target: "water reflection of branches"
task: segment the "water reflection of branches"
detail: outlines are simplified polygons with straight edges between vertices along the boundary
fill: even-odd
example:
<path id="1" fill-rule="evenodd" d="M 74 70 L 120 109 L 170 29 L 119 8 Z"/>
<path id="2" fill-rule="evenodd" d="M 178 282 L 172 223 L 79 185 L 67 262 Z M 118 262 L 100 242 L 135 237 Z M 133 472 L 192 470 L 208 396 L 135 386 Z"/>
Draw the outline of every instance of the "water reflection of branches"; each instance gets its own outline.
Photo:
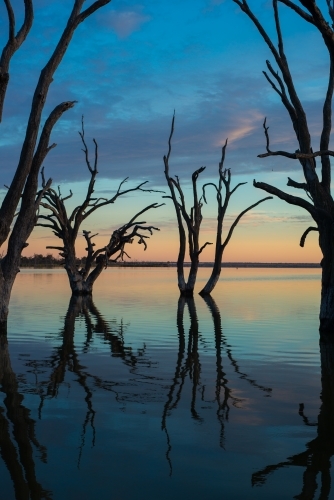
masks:
<path id="1" fill-rule="evenodd" d="M 317 425 L 317 436 L 312 440 L 306 444 L 306 450 L 300 453 L 287 458 L 287 460 L 266 467 L 252 475 L 252 486 L 262 486 L 266 481 L 268 476 L 277 470 L 293 466 L 304 467 L 302 491 L 299 495 L 293 497 L 300 500 L 310 500 L 314 498 L 318 488 L 318 484 L 317 479 L 320 474 L 320 490 L 319 499 L 326 500 L 330 499 L 331 487 L 331 477 L 330 473 L 331 463 L 331 458 L 334 454 L 334 345 L 333 341 L 323 340 L 320 344 L 322 383 L 321 399 L 322 403 L 321 405 L 317 424 L 312 424 L 304 413 L 304 404 L 299 405 L 299 413 L 302 418 L 305 425 L 310 426 Z"/>
<path id="2" fill-rule="evenodd" d="M 194 298 L 181 296 L 178 301 L 177 318 L 177 323 L 179 346 L 174 376 L 167 397 L 162 416 L 162 429 L 166 434 L 168 447 L 166 456 L 172 472 L 170 455 L 171 449 L 171 442 L 167 427 L 167 418 L 179 403 L 188 373 L 192 384 L 190 404 L 190 410 L 192 418 L 200 423 L 204 420 L 199 414 L 196 408 L 197 393 L 201 393 L 201 401 L 205 401 L 206 386 L 201 384 L 201 366 L 198 348 L 198 342 L 200 335 L 198 318 Z M 225 349 L 228 358 L 239 378 L 246 381 L 256 388 L 269 395 L 272 389 L 259 384 L 245 373 L 241 371 L 237 362 L 233 355 L 232 350 L 223 334 L 220 313 L 216 303 L 212 297 L 206 295 L 203 299 L 206 303 L 212 315 L 214 325 L 216 360 L 216 377 L 214 395 L 214 399 L 206 402 L 217 403 L 216 415 L 220 426 L 220 446 L 224 449 L 225 439 L 225 422 L 229 419 L 230 403 L 237 408 L 243 401 L 233 394 L 233 390 L 229 387 L 227 375 L 223 368 L 222 349 Z M 187 305 L 190 319 L 190 324 L 187 348 L 186 352 L 186 338 L 184 324 L 184 317 L 185 305 Z"/>
<path id="3" fill-rule="evenodd" d="M 40 444 L 36 436 L 35 429 L 35 422 L 30 416 L 30 410 L 23 405 L 23 395 L 19 393 L 19 386 L 17 378 L 12 368 L 9 355 L 7 337 L 4 335 L 0 335 L 0 382 L 1 392 L 5 393 L 4 404 L 6 410 L 0 406 L 0 453 L 12 479 L 15 493 L 15 498 L 19 500 L 27 500 L 30 498 L 33 500 L 52 499 L 51 492 L 44 489 L 36 479 L 33 446 L 40 452 L 40 458 L 43 463 L 47 463 L 47 455 L 46 448 Z"/>
<path id="4" fill-rule="evenodd" d="M 118 390 L 121 383 L 110 380 L 105 380 L 99 376 L 89 373 L 86 367 L 80 361 L 74 338 L 76 322 L 83 318 L 86 332 L 83 350 L 85 355 L 89 352 L 94 335 L 103 339 L 104 343 L 109 344 L 112 356 L 120 358 L 124 364 L 128 366 L 131 373 L 135 373 L 139 358 L 143 364 L 145 350 L 145 346 L 136 353 L 131 347 L 125 345 L 124 336 L 124 323 L 113 321 L 107 322 L 100 313 L 90 296 L 72 296 L 64 321 L 64 326 L 60 333 L 61 345 L 57 347 L 49 358 L 42 363 L 44 367 L 52 368 L 46 381 L 39 384 L 41 394 L 40 415 L 46 398 L 54 398 L 58 397 L 60 386 L 65 385 L 66 371 L 73 372 L 76 376 L 75 380 L 84 391 L 84 398 L 87 410 L 82 427 L 79 450 L 78 465 L 79 467 L 86 438 L 87 429 L 90 425 L 92 432 L 92 446 L 94 446 L 96 431 L 94 423 L 96 412 L 93 405 L 93 393 L 96 388 L 113 392 L 118 402 L 122 399 Z M 146 364 L 150 364 L 150 360 L 146 360 Z M 36 362 L 28 361 L 29 365 Z"/>
<path id="5" fill-rule="evenodd" d="M 84 297 L 80 313 L 84 316 L 87 332 L 84 350 L 86 354 L 88 351 L 94 334 L 102 338 L 104 342 L 109 344 L 112 356 L 121 358 L 125 365 L 134 368 L 145 360 L 144 356 L 146 349 L 145 345 L 135 353 L 131 347 L 126 345 L 124 338 L 125 329 L 128 325 L 124 324 L 123 320 L 116 322 L 115 320 L 107 323 L 95 305 L 91 297 Z M 146 365 L 150 365 L 149 360 L 146 360 Z"/>
<path id="6" fill-rule="evenodd" d="M 229 345 L 223 333 L 220 311 L 216 303 L 212 297 L 210 295 L 202 297 L 206 303 L 212 315 L 214 324 L 216 343 L 219 338 L 219 346 L 216 346 L 216 350 L 218 347 L 219 349 L 224 348 L 234 370 L 239 376 L 239 378 L 245 380 L 249 383 L 254 387 L 266 393 L 266 397 L 270 397 L 272 390 L 271 388 L 258 384 L 255 380 L 250 378 L 247 374 L 241 371 L 237 362 L 232 353 L 231 347 Z"/>

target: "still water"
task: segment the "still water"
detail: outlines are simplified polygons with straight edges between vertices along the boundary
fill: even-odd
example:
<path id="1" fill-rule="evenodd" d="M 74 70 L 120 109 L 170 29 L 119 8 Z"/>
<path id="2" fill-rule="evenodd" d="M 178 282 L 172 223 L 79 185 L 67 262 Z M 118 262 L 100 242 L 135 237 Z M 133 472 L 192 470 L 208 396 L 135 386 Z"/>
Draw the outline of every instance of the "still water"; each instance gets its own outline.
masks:
<path id="1" fill-rule="evenodd" d="M 174 268 L 142 269 L 108 269 L 96 284 L 94 299 L 72 301 L 64 270 L 23 270 L 18 277 L 13 293 L 7 339 L 2 339 L 0 353 L 0 499 L 69 499 L 73 500 L 184 499 L 334 499 L 330 470 L 334 448 L 334 417 L 333 374 L 324 376 L 319 347 L 318 318 L 320 287 L 320 270 L 248 269 L 224 269 L 222 279 L 213 295 L 214 300 L 179 300 Z M 208 269 L 200 269 L 198 290 L 208 274 Z"/>

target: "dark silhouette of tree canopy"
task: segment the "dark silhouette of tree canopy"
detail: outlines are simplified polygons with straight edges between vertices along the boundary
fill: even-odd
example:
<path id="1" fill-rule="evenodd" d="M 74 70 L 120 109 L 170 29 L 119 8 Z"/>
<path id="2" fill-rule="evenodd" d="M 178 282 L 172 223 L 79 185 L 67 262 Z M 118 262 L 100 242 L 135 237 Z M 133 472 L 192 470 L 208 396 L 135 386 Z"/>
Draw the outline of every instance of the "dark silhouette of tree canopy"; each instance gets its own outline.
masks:
<path id="1" fill-rule="evenodd" d="M 31 109 L 17 167 L 11 183 L 0 207 L 0 247 L 9 238 L 7 252 L 0 265 L 0 323 L 6 324 L 8 313 L 8 308 L 12 287 L 19 268 L 21 253 L 24 248 L 36 222 L 35 218 L 43 193 L 51 186 L 51 178 L 45 185 L 38 194 L 38 174 L 43 161 L 55 144 L 49 144 L 50 137 L 53 127 L 63 114 L 75 105 L 73 101 L 64 102 L 55 107 L 45 122 L 40 133 L 41 121 L 41 116 L 54 75 L 70 43 L 76 28 L 87 18 L 99 9 L 112 1 L 110 0 L 97 0 L 82 11 L 84 0 L 73 0 L 73 6 L 62 34 L 49 60 L 41 71 L 32 99 Z M 23 23 L 17 34 L 15 24 L 16 16 L 10 0 L 4 0 L 8 16 L 8 40 L 1 53 L 0 60 L 0 119 L 2 114 L 9 77 L 10 61 L 15 52 L 21 46 L 29 32 L 33 22 L 33 0 L 24 0 L 25 10 Z M 17 217 L 11 231 L 11 227 L 19 204 L 20 206 Z"/>
<path id="2" fill-rule="evenodd" d="M 139 244 L 143 244 L 145 251 L 147 247 L 146 239 L 155 231 L 160 229 L 153 226 L 148 226 L 145 221 L 139 221 L 138 217 L 149 210 L 160 207 L 157 203 L 150 204 L 136 214 L 126 223 L 113 232 L 108 243 L 100 248 L 94 250 L 95 244 L 92 240 L 96 235 L 84 229 L 83 234 L 87 244 L 84 264 L 79 268 L 75 245 L 81 225 L 89 216 L 101 207 L 113 204 L 120 197 L 134 191 L 149 192 L 162 192 L 144 188 L 148 181 L 142 182 L 133 188 L 125 189 L 123 187 L 128 178 L 124 179 L 120 184 L 115 194 L 110 198 L 94 198 L 94 190 L 97 173 L 98 157 L 98 143 L 93 139 L 95 147 L 94 163 L 92 167 L 89 157 L 89 153 L 84 134 L 84 125 L 82 119 L 82 129 L 79 133 L 82 141 L 86 164 L 91 176 L 84 201 L 80 204 L 68 215 L 65 201 L 72 197 L 72 190 L 68 196 L 62 197 L 59 186 L 57 191 L 51 187 L 45 190 L 40 206 L 48 210 L 47 215 L 39 213 L 37 226 L 50 228 L 57 237 L 62 240 L 63 246 L 47 246 L 46 248 L 59 250 L 68 276 L 71 289 L 73 294 L 91 294 L 96 280 L 113 256 L 114 260 L 123 259 L 124 254 L 128 256 L 125 250 L 125 246 L 131 243 L 136 239 Z M 44 171 L 42 168 L 43 189 L 46 184 L 44 176 Z"/>
<path id="3" fill-rule="evenodd" d="M 266 119 L 263 124 L 266 141 L 266 152 L 258 157 L 278 156 L 298 160 L 301 166 L 304 178 L 303 183 L 289 178 L 287 185 L 307 194 L 308 199 L 298 196 L 294 196 L 266 183 L 254 181 L 254 186 L 280 198 L 290 204 L 301 207 L 309 213 L 317 225 L 307 228 L 301 238 L 300 245 L 304 246 L 305 240 L 310 231 L 319 231 L 319 244 L 323 257 L 321 262 L 322 270 L 322 283 L 320 317 L 320 332 L 334 332 L 334 201 L 331 194 L 331 167 L 330 158 L 334 153 L 329 147 L 332 124 L 333 69 L 334 55 L 334 7 L 331 0 L 326 0 L 328 11 L 332 24 L 328 23 L 323 13 L 315 0 L 300 0 L 301 7 L 290 0 L 273 0 L 273 7 L 277 38 L 277 47 L 263 26 L 254 14 L 248 4 L 247 0 L 233 0 L 252 21 L 270 50 L 280 71 L 275 71 L 270 61 L 266 62 L 268 71 L 264 71 L 264 75 L 273 89 L 279 96 L 289 115 L 298 144 L 298 148 L 296 152 L 280 151 L 273 151 L 270 147 L 270 139 Z M 313 151 L 310 131 L 306 113 L 296 90 L 285 51 L 279 16 L 278 3 L 284 4 L 306 21 L 316 27 L 322 36 L 330 56 L 328 83 L 327 90 L 323 103 L 323 111 L 319 150 Z M 320 157 L 321 167 L 320 178 L 316 170 L 316 157 Z"/>

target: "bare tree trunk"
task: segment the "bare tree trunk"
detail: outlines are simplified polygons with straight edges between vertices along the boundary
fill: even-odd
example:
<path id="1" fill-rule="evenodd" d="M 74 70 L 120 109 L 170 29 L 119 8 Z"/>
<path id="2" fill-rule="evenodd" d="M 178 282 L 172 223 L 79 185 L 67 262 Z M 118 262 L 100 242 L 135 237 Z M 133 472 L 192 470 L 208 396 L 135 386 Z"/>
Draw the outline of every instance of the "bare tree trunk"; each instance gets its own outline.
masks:
<path id="1" fill-rule="evenodd" d="M 77 264 L 77 260 L 76 255 L 74 244 L 69 242 L 65 245 L 67 250 L 65 256 L 64 254 L 65 260 L 64 267 L 67 273 L 71 290 L 73 295 L 91 295 L 92 291 L 93 283 L 87 284 L 84 274 Z"/>
<path id="2" fill-rule="evenodd" d="M 0 264 L 0 321 L 1 329 L 5 331 L 6 330 L 6 326 L 9 308 L 9 303 L 11 295 L 12 288 L 17 275 L 20 272 L 19 267 L 21 256 L 21 249 L 17 248 L 13 248 L 13 252 L 8 252 L 6 256 L 2 260 Z M 11 243 L 9 242 L 9 248 Z"/>
<path id="3" fill-rule="evenodd" d="M 189 296 L 193 296 L 194 290 L 194 289 L 196 282 L 199 264 L 199 260 L 198 257 L 194 256 L 192 260 L 188 278 L 185 289 L 181 291 L 181 295 Z"/>
<path id="4" fill-rule="evenodd" d="M 172 120 L 170 135 L 168 142 L 168 153 L 163 158 L 165 168 L 164 172 L 170 192 L 170 196 L 163 196 L 172 200 L 175 210 L 177 220 L 179 236 L 179 250 L 177 262 L 177 269 L 178 285 L 181 296 L 193 297 L 199 264 L 199 256 L 207 245 L 212 244 L 208 241 L 200 247 L 199 242 L 200 228 L 202 220 L 202 197 L 198 198 L 197 182 L 199 175 L 204 171 L 206 167 L 202 167 L 193 172 L 192 177 L 192 183 L 193 205 L 190 210 L 190 215 L 187 211 L 184 194 L 178 176 L 172 178 L 169 173 L 169 160 L 171 152 L 171 142 L 174 131 L 175 113 Z M 191 265 L 187 281 L 185 278 L 184 265 L 187 243 L 188 243 L 189 256 Z M 186 231 L 182 221 L 184 221 L 188 231 L 188 238 L 187 240 Z"/>
<path id="5" fill-rule="evenodd" d="M 316 223 L 316 227 L 309 227 L 302 235 L 300 244 L 303 248 L 308 233 L 315 230 L 319 232 L 319 245 L 323 254 L 322 265 L 322 283 L 320 316 L 320 333 L 330 333 L 334 336 L 334 202 L 331 194 L 331 166 L 330 157 L 334 157 L 334 151 L 330 150 L 330 142 L 332 127 L 332 100 L 334 89 L 334 74 L 333 69 L 334 57 L 334 12 L 332 0 L 326 0 L 327 6 L 327 16 L 322 13 L 323 6 L 318 6 L 316 0 L 300 0 L 303 9 L 290 0 L 273 0 L 273 10 L 278 44 L 270 38 L 269 34 L 252 11 L 247 0 L 233 0 L 251 20 L 271 52 L 280 71 L 275 70 L 268 59 L 266 63 L 268 70 L 263 72 L 265 77 L 273 89 L 279 96 L 290 117 L 291 122 L 299 147 L 293 152 L 280 150 L 274 151 L 270 148 L 269 128 L 266 123 L 266 118 L 263 124 L 266 143 L 266 152 L 257 156 L 261 158 L 272 156 L 278 156 L 299 161 L 304 179 L 302 183 L 289 178 L 287 185 L 307 195 L 309 201 L 303 197 L 292 195 L 266 183 L 254 181 L 254 186 L 276 196 L 292 205 L 298 206 L 306 210 Z M 318 134 L 320 138 L 319 151 L 314 151 L 306 113 L 296 90 L 284 47 L 284 42 L 280 23 L 279 8 L 280 3 L 284 4 L 302 18 L 316 27 L 322 36 L 325 44 L 329 50 L 330 59 L 327 91 L 324 97 L 322 112 L 322 124 Z M 321 172 L 317 169 L 316 157 L 320 157 L 321 163 Z M 327 22 L 328 16 L 331 20 L 331 24 Z"/>
<path id="6" fill-rule="evenodd" d="M 212 292 L 216 285 L 220 277 L 221 271 L 223 251 L 223 248 L 221 244 L 221 235 L 222 227 L 217 229 L 217 236 L 215 256 L 214 265 L 212 269 L 212 272 L 209 279 L 203 289 L 198 293 L 202 296 L 208 295 Z"/>
<path id="7" fill-rule="evenodd" d="M 71 290 L 73 295 L 92 295 L 93 290 L 93 286 L 96 280 L 103 270 L 105 266 L 105 262 L 97 262 L 95 269 L 87 276 L 76 264 L 76 260 L 75 256 L 70 259 L 66 258 L 65 263 L 65 269 L 67 273 Z M 71 261 L 69 264 L 69 260 Z"/>

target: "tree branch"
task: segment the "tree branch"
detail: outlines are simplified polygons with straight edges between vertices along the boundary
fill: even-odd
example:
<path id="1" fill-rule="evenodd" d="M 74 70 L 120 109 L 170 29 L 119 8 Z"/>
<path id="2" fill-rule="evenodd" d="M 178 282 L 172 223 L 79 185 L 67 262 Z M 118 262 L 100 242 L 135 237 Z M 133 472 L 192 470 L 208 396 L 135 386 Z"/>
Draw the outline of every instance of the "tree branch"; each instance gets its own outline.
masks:
<path id="1" fill-rule="evenodd" d="M 95 139 L 93 139 L 93 141 L 95 145 L 95 155 L 94 168 L 92 168 L 90 163 L 89 156 L 88 148 L 85 140 L 84 121 L 84 117 L 82 114 L 82 130 L 78 132 L 81 138 L 84 147 L 83 151 L 85 155 L 85 158 L 86 164 L 91 174 L 95 173 L 96 174 L 98 173 L 97 170 L 98 148 Z"/>
<path id="2" fill-rule="evenodd" d="M 22 26 L 15 37 L 15 15 L 10 0 L 4 0 L 7 12 L 9 29 L 8 41 L 1 54 L 0 61 L 0 123 L 2 119 L 3 108 L 9 79 L 9 68 L 11 59 L 14 54 L 20 47 L 26 38 L 32 26 L 33 20 L 33 5 L 32 0 L 24 0 L 25 6 L 25 14 Z"/>
<path id="3" fill-rule="evenodd" d="M 290 153 L 285 151 L 270 151 L 270 139 L 268 131 L 270 127 L 266 125 L 266 117 L 263 124 L 264 132 L 266 139 L 266 147 L 267 153 L 256 155 L 260 158 L 263 158 L 271 156 L 281 156 L 286 157 L 292 159 L 311 159 L 320 156 L 334 156 L 334 151 L 328 150 L 321 150 L 316 152 L 306 153 L 301 153 L 299 150 L 294 153 Z"/>
<path id="4" fill-rule="evenodd" d="M 273 199 L 272 197 L 265 197 L 247 208 L 240 213 L 231 226 L 224 242 L 222 245 L 222 250 L 224 250 L 230 240 L 234 230 L 238 223 L 242 217 L 242 216 L 255 207 L 266 200 Z"/>
<path id="5" fill-rule="evenodd" d="M 55 249 L 60 251 L 64 251 L 64 247 L 52 246 L 46 246 L 46 249 Z"/>
<path id="6" fill-rule="evenodd" d="M 247 182 L 243 182 L 239 183 L 234 187 L 230 193 L 230 198 L 234 192 L 241 186 L 247 184 Z"/>
<path id="7" fill-rule="evenodd" d="M 299 197 L 294 196 L 290 194 L 286 193 L 279 189 L 266 183 L 260 182 L 256 182 L 254 179 L 253 183 L 254 187 L 261 189 L 271 194 L 276 196 L 290 204 L 294 205 L 299 206 L 309 212 L 313 218 L 317 218 L 317 211 L 316 207 L 309 202 Z"/>
<path id="8" fill-rule="evenodd" d="M 201 246 L 197 253 L 197 255 L 200 255 L 205 248 L 206 246 L 214 244 L 210 242 L 206 242 L 205 244 Z"/>
<path id="9" fill-rule="evenodd" d="M 97 0 L 89 7 L 81 13 L 78 17 L 78 22 L 80 23 L 84 21 L 85 19 L 91 15 L 97 10 L 111 2 L 111 0 Z"/>
<path id="10" fill-rule="evenodd" d="M 319 229 L 316 227 L 311 227 L 307 228 L 301 237 L 300 242 L 300 246 L 303 247 L 304 247 L 305 241 L 308 234 L 312 231 L 318 231 L 319 233 Z"/>
<path id="11" fill-rule="evenodd" d="M 300 183 L 293 180 L 289 177 L 288 176 L 288 181 L 287 185 L 293 187 L 297 189 L 302 189 L 306 191 L 307 191 L 307 184 L 305 183 Z"/>
<path id="12" fill-rule="evenodd" d="M 207 204 L 207 201 L 205 193 L 205 188 L 208 186 L 213 186 L 216 190 L 217 194 L 219 192 L 218 187 L 217 188 L 216 184 L 209 182 L 211 183 L 205 183 L 202 187 L 203 198 L 205 203 Z"/>
<path id="13" fill-rule="evenodd" d="M 332 5 L 331 4 L 331 0 L 326 0 L 326 1 L 328 8 L 329 14 L 334 24 L 334 9 Z M 332 23 L 332 27 L 333 29 L 333 25 Z"/>
<path id="14" fill-rule="evenodd" d="M 168 163 L 171 152 L 171 142 L 173 135 L 174 131 L 175 115 L 175 109 L 174 112 L 172 120 L 171 129 L 168 141 L 168 151 L 167 156 L 163 158 L 165 159 L 166 158 L 167 162 L 167 176 L 168 174 Z M 166 174 L 166 169 L 165 172 Z M 165 166 L 166 168 L 166 165 Z"/>
<path id="15" fill-rule="evenodd" d="M 280 91 L 264 70 L 263 73 L 265 77 L 272 87 L 277 93 L 280 97 L 283 104 L 287 110 L 290 116 L 294 129 L 297 134 L 298 126 L 298 118 L 296 110 L 289 99 L 288 95 L 287 95 L 284 83 L 280 76 L 278 72 L 275 72 L 269 60 L 266 60 L 267 67 L 272 75 L 276 80 L 280 87 Z"/>
<path id="16" fill-rule="evenodd" d="M 308 22 L 314 25 L 315 23 L 313 17 L 306 12 L 298 6 L 293 3 L 292 1 L 288 0 L 277 0 L 289 7 L 293 10 L 301 17 Z"/>
<path id="17" fill-rule="evenodd" d="M 83 20 L 97 9 L 110 2 L 112 0 L 107 0 L 96 2 L 89 8 L 85 12 L 81 19 L 79 16 L 84 0 L 75 0 L 72 10 L 65 28 L 53 53 L 45 66 L 42 70 L 37 84 L 34 93 L 24 141 L 22 147 L 19 162 L 12 182 L 10 188 L 6 194 L 0 209 L 0 219 L 2 224 L 0 226 L 0 245 L 4 242 L 8 235 L 11 222 L 17 206 L 28 175 L 30 171 L 34 154 L 42 113 L 46 99 L 54 74 L 58 67 L 66 51 L 76 29 Z"/>

